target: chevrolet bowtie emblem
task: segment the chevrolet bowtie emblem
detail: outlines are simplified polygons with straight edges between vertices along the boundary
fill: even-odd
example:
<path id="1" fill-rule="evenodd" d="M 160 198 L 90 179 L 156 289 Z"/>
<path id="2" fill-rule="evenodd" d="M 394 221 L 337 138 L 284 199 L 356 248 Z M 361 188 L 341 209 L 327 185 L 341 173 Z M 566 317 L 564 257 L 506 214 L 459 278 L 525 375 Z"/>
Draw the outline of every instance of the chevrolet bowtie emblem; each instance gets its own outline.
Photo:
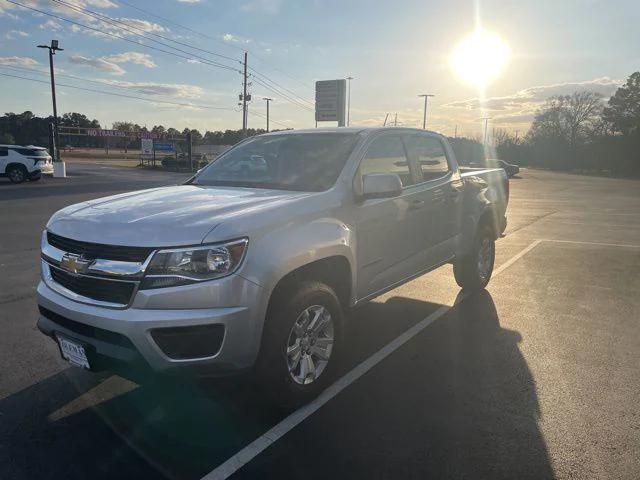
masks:
<path id="1" fill-rule="evenodd" d="M 60 265 L 63 269 L 72 273 L 77 274 L 86 273 L 89 267 L 93 262 L 93 260 L 89 260 L 84 258 L 80 255 L 69 253 L 65 253 L 62 258 Z"/>

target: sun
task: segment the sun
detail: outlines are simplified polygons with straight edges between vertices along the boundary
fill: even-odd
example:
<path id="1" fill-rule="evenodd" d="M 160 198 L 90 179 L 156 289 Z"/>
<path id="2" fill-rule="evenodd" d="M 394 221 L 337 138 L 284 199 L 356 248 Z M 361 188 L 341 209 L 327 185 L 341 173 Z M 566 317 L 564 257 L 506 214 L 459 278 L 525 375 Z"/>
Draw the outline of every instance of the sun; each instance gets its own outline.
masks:
<path id="1" fill-rule="evenodd" d="M 463 81 L 481 88 L 485 87 L 500 75 L 508 62 L 510 51 L 509 46 L 499 35 L 479 28 L 462 39 L 451 54 L 451 66 L 458 77 Z"/>

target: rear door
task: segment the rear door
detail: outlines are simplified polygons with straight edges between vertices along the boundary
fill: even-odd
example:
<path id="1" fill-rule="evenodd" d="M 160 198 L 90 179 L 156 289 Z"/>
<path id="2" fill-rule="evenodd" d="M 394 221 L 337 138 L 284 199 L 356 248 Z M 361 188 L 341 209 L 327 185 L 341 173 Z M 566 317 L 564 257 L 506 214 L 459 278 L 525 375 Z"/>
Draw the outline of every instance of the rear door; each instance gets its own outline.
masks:
<path id="1" fill-rule="evenodd" d="M 414 132 L 406 135 L 405 141 L 410 158 L 417 169 L 416 175 L 419 183 L 413 187 L 420 192 L 424 205 L 420 210 L 420 235 L 424 242 L 426 267 L 446 261 L 453 255 L 455 246 L 455 238 L 458 233 L 461 211 L 462 189 L 463 185 L 458 172 L 453 167 L 447 156 L 445 147 L 440 137 L 426 132 Z"/>

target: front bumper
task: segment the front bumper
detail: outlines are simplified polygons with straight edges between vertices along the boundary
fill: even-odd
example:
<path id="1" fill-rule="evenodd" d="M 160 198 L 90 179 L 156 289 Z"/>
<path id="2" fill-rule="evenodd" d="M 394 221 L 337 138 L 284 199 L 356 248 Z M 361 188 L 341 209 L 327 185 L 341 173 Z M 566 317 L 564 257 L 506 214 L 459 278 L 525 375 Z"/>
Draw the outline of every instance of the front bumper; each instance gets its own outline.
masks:
<path id="1" fill-rule="evenodd" d="M 88 346 L 97 369 L 109 368 L 109 360 L 120 366 L 127 364 L 146 367 L 154 371 L 166 373 L 192 373 L 196 375 L 222 375 L 242 371 L 252 366 L 258 354 L 267 301 L 263 288 L 237 275 L 202 284 L 154 290 L 140 290 L 137 294 L 130 308 L 116 309 L 82 303 L 64 296 L 42 280 L 38 286 L 37 295 L 41 312 L 37 327 L 45 334 L 53 338 L 60 335 L 75 339 Z M 154 332 L 161 331 L 175 333 L 186 327 L 203 327 L 216 325 L 224 327 L 223 334 L 219 347 L 215 346 L 210 354 L 193 358 L 172 358 L 158 344 L 159 336 L 154 341 Z M 211 302 L 217 300 L 222 305 L 232 305 L 223 307 L 211 307 Z"/>

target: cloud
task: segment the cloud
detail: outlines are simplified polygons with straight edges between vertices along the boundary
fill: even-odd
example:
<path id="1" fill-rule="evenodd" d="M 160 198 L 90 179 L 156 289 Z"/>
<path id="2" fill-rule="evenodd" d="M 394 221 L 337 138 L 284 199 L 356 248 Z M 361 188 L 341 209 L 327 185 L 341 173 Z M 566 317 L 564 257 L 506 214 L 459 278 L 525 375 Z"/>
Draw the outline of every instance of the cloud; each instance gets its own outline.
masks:
<path id="1" fill-rule="evenodd" d="M 33 66 L 38 65 L 37 61 L 29 57 L 24 57 L 13 56 L 9 57 L 0 57 L 0 65 L 13 65 L 29 67 Z"/>
<path id="2" fill-rule="evenodd" d="M 100 80 L 102 83 L 128 89 L 134 92 L 147 95 L 156 95 L 169 96 L 181 98 L 198 98 L 202 96 L 205 91 L 200 87 L 195 85 L 181 84 L 170 84 L 147 82 L 131 82 L 115 80 Z"/>
<path id="3" fill-rule="evenodd" d="M 569 95 L 577 91 L 591 91 L 599 93 L 605 98 L 609 98 L 623 82 L 619 80 L 615 80 L 608 77 L 595 78 L 597 79 L 578 82 L 570 82 L 539 86 L 530 87 L 506 96 L 495 97 L 491 97 L 482 102 L 477 98 L 453 102 L 443 105 L 445 107 L 456 108 L 468 110 L 476 110 L 481 108 L 491 111 L 503 111 L 515 108 L 531 108 L 536 109 L 550 97 L 558 95 Z"/>
<path id="4" fill-rule="evenodd" d="M 101 57 L 105 61 L 113 63 L 123 63 L 128 62 L 144 66 L 148 68 L 154 68 L 157 66 L 152 59 L 150 55 L 137 52 L 126 52 L 118 54 Z"/>
<path id="5" fill-rule="evenodd" d="M 131 18 L 119 18 L 116 20 L 125 24 L 125 25 L 134 29 L 137 31 L 142 30 L 145 32 L 165 32 L 166 30 L 164 27 L 156 23 L 141 19 Z M 114 29 L 120 31 L 124 31 L 116 26 L 110 25 Z M 124 33 L 128 33 L 125 30 Z"/>
<path id="6" fill-rule="evenodd" d="M 15 39 L 19 37 L 25 38 L 30 36 L 30 34 L 26 32 L 19 30 L 11 30 L 5 34 L 5 38 L 11 40 Z"/>
<path id="7" fill-rule="evenodd" d="M 601 94 L 604 100 L 609 98 L 623 82 L 607 77 L 603 77 L 590 80 L 560 83 L 530 87 L 505 96 L 489 97 L 483 102 L 478 98 L 456 101 L 442 105 L 457 122 L 474 124 L 478 122 L 478 118 L 482 113 L 491 115 L 493 124 L 505 127 L 525 127 L 532 122 L 536 113 L 550 97 L 560 95 L 569 95 L 575 92 L 590 91 Z"/>
<path id="8" fill-rule="evenodd" d="M 109 55 L 96 58 L 91 58 L 80 55 L 75 55 L 71 57 L 69 61 L 75 64 L 88 66 L 113 75 L 122 75 L 127 72 L 118 64 L 125 63 L 132 63 L 144 66 L 148 68 L 156 68 L 155 63 L 150 55 L 137 52 L 125 52 L 117 54 Z"/>
<path id="9" fill-rule="evenodd" d="M 39 25 L 38 28 L 42 30 L 50 30 L 57 31 L 62 29 L 63 28 L 61 24 L 52 19 L 48 19 L 45 23 Z"/>
<path id="10" fill-rule="evenodd" d="M 247 44 L 251 43 L 252 40 L 247 38 L 232 34 L 228 33 L 225 33 L 222 38 L 224 42 L 228 43 L 241 44 Z"/>
<path id="11" fill-rule="evenodd" d="M 202 1 L 200 0 L 176 0 L 181 3 L 194 4 L 199 3 Z"/>
<path id="12" fill-rule="evenodd" d="M 70 57 L 69 62 L 79 65 L 88 66 L 96 69 L 100 71 L 108 73 L 114 75 L 122 75 L 127 72 L 125 70 L 115 63 L 107 61 L 103 58 L 91 58 L 85 57 L 81 55 L 74 55 Z"/>

